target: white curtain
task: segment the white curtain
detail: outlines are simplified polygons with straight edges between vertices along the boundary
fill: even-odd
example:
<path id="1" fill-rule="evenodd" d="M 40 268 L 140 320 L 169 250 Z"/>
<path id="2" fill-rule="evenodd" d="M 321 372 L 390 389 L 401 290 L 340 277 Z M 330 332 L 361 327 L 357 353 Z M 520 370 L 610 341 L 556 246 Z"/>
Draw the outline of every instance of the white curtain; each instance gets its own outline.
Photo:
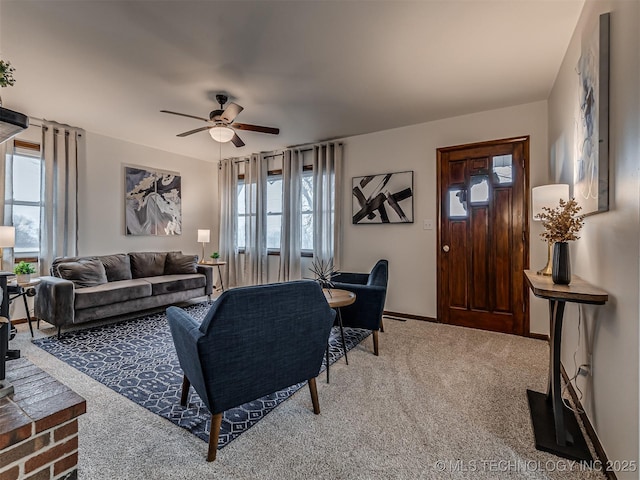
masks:
<path id="1" fill-rule="evenodd" d="M 264 154 L 253 154 L 245 164 L 244 180 L 245 204 L 246 211 L 245 224 L 245 263 L 243 285 L 253 285 L 267 283 L 267 265 L 268 259 L 266 241 L 267 220 L 266 187 L 268 168 Z"/>
<path id="2" fill-rule="evenodd" d="M 314 231 L 313 248 L 314 260 L 332 263 L 336 269 L 339 269 L 341 257 L 341 218 L 342 204 L 341 200 L 342 184 L 342 144 L 331 142 L 320 144 L 313 146 L 313 183 L 314 187 L 313 220 Z"/>
<path id="3" fill-rule="evenodd" d="M 12 170 L 13 164 L 14 144 L 13 140 L 8 140 L 0 145 L 0 159 L 4 160 L 0 162 L 0 199 L 3 203 L 3 208 L 0 209 L 0 225 L 4 225 L 9 226 L 13 225 L 13 202 L 11 201 L 13 197 L 13 179 Z M 13 248 L 3 248 L 2 253 L 2 265 L 4 271 L 12 271 L 14 260 Z"/>
<path id="4" fill-rule="evenodd" d="M 280 259 L 279 276 L 279 281 L 286 281 L 301 279 L 301 244 L 302 214 L 301 209 L 302 195 L 303 156 L 301 150 L 284 150 L 283 155 L 282 174 L 283 178 L 283 194 Z"/>
<path id="5" fill-rule="evenodd" d="M 237 191 L 238 187 L 239 165 L 240 161 L 233 159 L 223 159 L 219 165 L 219 175 L 218 179 L 219 185 L 220 223 L 219 250 L 222 261 L 227 261 L 227 268 L 221 269 L 223 277 L 223 283 L 229 288 L 238 286 L 238 279 L 242 277 L 241 268 L 241 264 L 238 253 L 236 242 L 238 227 L 238 200 Z"/>
<path id="6" fill-rule="evenodd" d="M 43 162 L 42 185 L 42 195 L 40 253 L 40 275 L 48 275 L 50 264 L 55 257 L 62 256 L 77 256 L 77 235 L 78 231 L 77 208 L 77 172 L 79 160 L 84 154 L 84 134 L 82 130 L 53 122 L 43 121 L 41 147 Z"/>

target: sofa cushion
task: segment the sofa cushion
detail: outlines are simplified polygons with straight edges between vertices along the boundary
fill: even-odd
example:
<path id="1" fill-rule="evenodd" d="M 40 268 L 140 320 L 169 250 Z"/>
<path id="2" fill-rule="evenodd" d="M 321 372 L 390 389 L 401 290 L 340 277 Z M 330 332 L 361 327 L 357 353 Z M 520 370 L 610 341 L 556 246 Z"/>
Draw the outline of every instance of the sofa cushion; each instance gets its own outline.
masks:
<path id="1" fill-rule="evenodd" d="M 155 276 L 159 276 L 164 274 L 165 263 L 167 254 L 166 252 L 138 252 L 129 254 L 131 265 L 132 278 L 142 278 Z"/>
<path id="2" fill-rule="evenodd" d="M 76 287 L 82 288 L 87 287 L 92 287 L 107 283 L 107 278 L 105 269 L 102 263 L 97 258 L 87 258 L 74 261 L 57 263 L 57 269 L 58 273 L 61 278 L 72 281 Z"/>
<path id="3" fill-rule="evenodd" d="M 111 282 L 96 286 L 76 290 L 74 307 L 77 309 L 81 309 L 113 304 L 130 300 L 151 296 L 152 290 L 150 283 L 144 280 L 136 279 Z"/>
<path id="4" fill-rule="evenodd" d="M 102 263 L 104 265 L 108 281 L 110 282 L 124 280 L 128 280 L 132 279 L 130 260 L 128 254 L 115 254 L 111 255 L 99 256 L 98 258 Z"/>
<path id="5" fill-rule="evenodd" d="M 152 285 L 152 295 L 158 295 L 206 287 L 206 279 L 204 275 L 200 274 L 183 274 L 181 275 L 166 275 L 155 277 L 149 277 L 144 279 Z"/>
<path id="6" fill-rule="evenodd" d="M 76 256 L 74 257 L 56 257 L 52 262 L 50 269 L 50 275 L 60 278 L 62 278 L 59 273 L 58 268 L 59 264 L 63 263 L 76 262 L 82 260 L 98 259 L 94 256 Z"/>
<path id="7" fill-rule="evenodd" d="M 197 265 L 198 255 L 186 255 L 175 252 L 169 252 L 167 254 L 164 272 L 165 275 L 184 274 L 193 274 L 197 273 Z"/>

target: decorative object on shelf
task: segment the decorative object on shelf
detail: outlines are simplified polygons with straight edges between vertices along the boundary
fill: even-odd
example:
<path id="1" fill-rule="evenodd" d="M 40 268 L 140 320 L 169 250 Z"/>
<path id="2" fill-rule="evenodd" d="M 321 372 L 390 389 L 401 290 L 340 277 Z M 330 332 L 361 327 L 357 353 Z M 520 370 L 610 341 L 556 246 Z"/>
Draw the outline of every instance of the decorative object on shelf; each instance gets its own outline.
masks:
<path id="1" fill-rule="evenodd" d="M 182 222 L 181 211 L 181 177 L 179 173 L 132 166 L 125 166 L 125 223 L 126 235 L 141 235 L 164 236 L 180 235 Z"/>
<path id="2" fill-rule="evenodd" d="M 27 116 L 19 112 L 7 109 L 2 107 L 2 98 L 0 95 L 0 143 L 5 142 L 24 130 L 29 126 L 29 120 Z M 0 87 L 4 88 L 15 84 L 15 80 L 13 76 L 15 69 L 10 62 L 6 62 L 0 59 Z"/>
<path id="3" fill-rule="evenodd" d="M 217 252 L 213 252 L 210 256 L 210 258 L 215 259 L 213 260 L 217 260 L 221 257 L 220 256 L 219 252 L 215 251 Z"/>
<path id="4" fill-rule="evenodd" d="M 580 238 L 578 234 L 583 225 L 583 220 L 584 216 L 579 214 L 581 206 L 577 204 L 576 200 L 573 198 L 567 201 L 559 199 L 559 206 L 554 208 L 548 207 L 543 207 L 543 212 L 538 215 L 545 229 L 545 231 L 540 235 L 548 241 L 554 242 L 554 250 L 552 270 L 552 278 L 555 284 L 569 284 L 571 280 L 570 259 L 569 255 L 568 242 L 576 240 Z"/>
<path id="5" fill-rule="evenodd" d="M 33 265 L 24 261 L 20 261 L 14 268 L 14 272 L 17 276 L 17 283 L 26 283 L 30 282 L 31 275 L 37 273 Z"/>
<path id="6" fill-rule="evenodd" d="M 400 172 L 356 177 L 352 181 L 352 209 L 353 215 L 352 220 L 353 224 L 407 223 L 413 223 L 413 171 Z"/>
<path id="7" fill-rule="evenodd" d="M 569 185 L 565 184 L 553 184 L 534 187 L 532 190 L 532 217 L 534 221 L 541 221 L 540 215 L 544 212 L 543 207 L 553 208 L 557 205 L 560 199 L 567 200 L 569 197 Z M 537 272 L 540 275 L 544 275 L 551 276 L 552 272 L 552 254 L 553 240 L 547 240 L 547 265 Z"/>
<path id="8" fill-rule="evenodd" d="M 576 110 L 575 162 L 573 175 L 574 181 L 573 191 L 577 202 L 587 215 L 608 211 L 609 157 L 609 50 L 610 13 L 600 15 L 598 23 L 590 34 L 583 38 L 580 57 L 576 69 L 578 77 L 578 96 Z"/>
<path id="9" fill-rule="evenodd" d="M 8 60 L 7 62 L 0 60 L 0 87 L 14 86 L 15 80 L 13 76 L 15 69 Z"/>
<path id="10" fill-rule="evenodd" d="M 197 232 L 197 241 L 202 244 L 202 254 L 200 262 L 201 263 L 205 262 L 205 243 L 209 243 L 210 241 L 210 230 L 208 229 L 198 229 Z"/>
<path id="11" fill-rule="evenodd" d="M 4 270 L 3 269 L 3 248 L 11 248 L 15 246 L 15 227 L 11 226 L 0 226 L 0 271 Z"/>
<path id="12" fill-rule="evenodd" d="M 334 267 L 333 263 L 329 261 L 326 262 L 322 260 L 314 260 L 311 265 L 312 266 L 308 269 L 314 274 L 314 278 L 320 285 L 323 288 L 330 289 L 335 287 L 332 280 L 334 276 L 338 275 L 340 273 Z"/>

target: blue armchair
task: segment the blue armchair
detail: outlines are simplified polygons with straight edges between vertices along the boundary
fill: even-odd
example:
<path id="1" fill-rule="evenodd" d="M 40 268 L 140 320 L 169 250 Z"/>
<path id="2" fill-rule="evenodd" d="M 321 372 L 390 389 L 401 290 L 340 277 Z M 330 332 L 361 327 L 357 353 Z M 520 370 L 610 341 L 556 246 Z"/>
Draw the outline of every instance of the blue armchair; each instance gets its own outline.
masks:
<path id="1" fill-rule="evenodd" d="M 223 411 L 308 380 L 314 413 L 320 413 L 315 379 L 320 370 L 336 313 L 329 307 L 319 285 L 311 280 L 285 283 L 236 288 L 222 293 L 200 324 L 180 308 L 170 307 L 166 311 L 173 340 L 184 375 L 180 403 L 186 406 L 191 384 L 212 414 L 207 461 L 215 460 Z"/>
<path id="2" fill-rule="evenodd" d="M 359 273 L 350 273 L 342 272 L 335 276 L 332 281 L 336 288 L 352 291 L 356 294 L 356 300 L 352 305 L 341 308 L 341 315 L 344 326 L 373 330 L 374 354 L 379 356 L 378 337 L 378 331 L 383 331 L 382 317 L 384 309 L 388 279 L 388 261 L 383 259 L 378 261 L 369 274 Z"/>

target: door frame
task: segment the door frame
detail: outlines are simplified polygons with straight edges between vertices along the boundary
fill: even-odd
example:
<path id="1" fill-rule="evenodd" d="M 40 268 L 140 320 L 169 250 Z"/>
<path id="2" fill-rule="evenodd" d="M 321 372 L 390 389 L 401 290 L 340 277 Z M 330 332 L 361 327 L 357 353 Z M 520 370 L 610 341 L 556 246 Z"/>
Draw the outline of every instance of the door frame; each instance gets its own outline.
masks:
<path id="1" fill-rule="evenodd" d="M 523 251 L 523 262 L 525 269 L 529 269 L 530 253 L 529 204 L 529 171 L 530 135 L 515 137 L 437 148 L 436 176 L 437 184 L 437 199 L 436 203 L 437 215 L 436 275 L 437 303 L 437 322 L 442 323 L 442 312 L 445 307 L 440 294 L 441 288 L 443 263 L 441 259 L 442 245 L 442 207 L 441 203 L 442 193 L 441 175 L 443 153 L 474 148 L 485 147 L 510 143 L 523 142 L 523 170 L 524 174 L 523 197 Z M 524 279 L 524 272 L 522 272 L 523 280 L 523 331 L 516 334 L 530 338 L 530 321 L 529 294 L 526 281 Z"/>

